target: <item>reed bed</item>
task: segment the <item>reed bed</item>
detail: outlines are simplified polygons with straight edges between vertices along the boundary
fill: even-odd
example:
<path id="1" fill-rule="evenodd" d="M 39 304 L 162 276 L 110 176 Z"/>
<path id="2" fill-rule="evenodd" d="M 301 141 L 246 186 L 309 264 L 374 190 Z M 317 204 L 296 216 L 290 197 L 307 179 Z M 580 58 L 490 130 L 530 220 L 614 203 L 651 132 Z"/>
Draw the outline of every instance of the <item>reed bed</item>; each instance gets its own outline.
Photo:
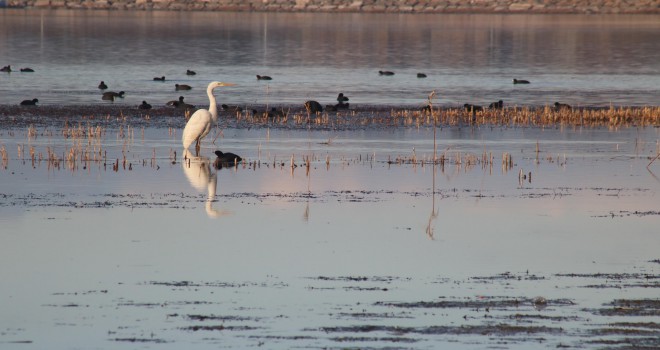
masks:
<path id="1" fill-rule="evenodd" d="M 311 113 L 301 108 L 272 109 L 268 112 L 241 111 L 237 112 L 222 112 L 221 123 L 227 127 L 274 127 L 315 129 L 396 128 L 400 127 L 417 128 L 493 126 L 528 127 L 607 127 L 615 130 L 621 127 L 660 127 L 660 107 L 561 108 L 547 107 L 515 107 L 477 111 L 468 111 L 462 108 L 434 107 L 431 94 L 427 107 L 418 109 L 402 108 L 377 108 L 369 107 L 333 112 Z M 51 169 L 65 168 L 70 170 L 85 169 L 93 163 L 106 167 L 111 166 L 114 171 L 121 169 L 132 170 L 134 163 L 159 168 L 155 147 L 148 157 L 139 160 L 127 158 L 134 140 L 136 126 L 144 142 L 145 122 L 153 122 L 162 117 L 131 116 L 120 111 L 117 117 L 108 114 L 98 117 L 87 115 L 75 122 L 74 116 L 61 119 L 42 128 L 32 123 L 18 124 L 19 117 L 8 118 L 3 122 L 26 127 L 27 145 L 18 144 L 18 159 L 25 161 L 27 151 L 34 167 L 45 160 Z M 434 145 L 432 157 L 428 155 L 418 156 L 414 150 L 412 155 L 390 157 L 382 161 L 391 164 L 409 164 L 414 167 L 432 165 L 452 165 L 465 170 L 480 167 L 491 170 L 495 167 L 500 167 L 504 173 L 516 166 L 510 153 L 496 155 L 486 152 L 479 154 L 445 151 L 437 154 Z M 294 168 L 305 167 L 307 175 L 319 164 L 329 169 L 331 164 L 341 164 L 345 166 L 364 159 L 330 159 L 330 156 L 303 156 L 302 163 L 292 155 L 288 160 L 272 160 L 273 166 Z M 65 148 L 57 151 L 48 146 L 44 152 L 37 149 L 30 143 L 41 137 L 61 137 L 67 140 Z M 185 118 L 181 115 L 159 126 L 167 127 L 169 137 L 175 138 L 185 123 Z M 113 131 L 121 149 L 112 159 L 108 159 L 108 152 L 103 146 L 108 137 L 109 129 Z M 255 169 L 261 165 L 261 152 L 259 148 L 257 160 L 243 162 L 243 167 L 247 166 Z M 11 158 L 6 148 L 2 146 L 0 153 L 5 170 Z M 177 163 L 177 152 L 170 150 L 166 158 L 171 163 Z M 548 157 L 548 162 L 567 163 L 558 157 Z M 2 132 L 12 137 L 17 130 L 10 128 Z M 656 144 L 656 154 L 660 154 L 660 144 Z M 536 159 L 539 163 L 539 148 L 537 144 Z M 530 178 L 532 174 L 523 174 L 525 178 Z M 159 111 L 154 111 L 152 115 L 157 116 Z M 374 163 L 375 154 L 369 161 Z M 327 144 L 331 144 L 333 139 L 329 138 Z"/>
<path id="2" fill-rule="evenodd" d="M 487 109 L 480 111 L 470 111 L 460 108 L 427 107 L 418 109 L 405 109 L 394 108 L 386 109 L 360 108 L 348 111 L 313 113 L 308 113 L 303 110 L 282 110 L 277 113 L 254 113 L 250 111 L 235 112 L 228 115 L 239 125 L 264 126 L 287 126 L 317 128 L 334 128 L 338 129 L 354 127 L 407 127 L 452 126 L 513 126 L 536 127 L 569 126 L 596 127 L 660 126 L 660 107 L 576 108 L 572 109 L 566 108 L 558 109 L 548 106 L 544 107 L 517 107 L 498 109 Z"/>
<path id="3" fill-rule="evenodd" d="M 527 107 L 511 107 L 471 111 L 453 106 L 427 105 L 422 107 L 352 106 L 350 110 L 310 113 L 301 105 L 283 106 L 263 112 L 263 106 L 256 106 L 257 111 L 250 106 L 220 112 L 220 123 L 228 127 L 246 128 L 257 127 L 269 127 L 323 129 L 337 129 L 414 127 L 418 128 L 436 126 L 443 127 L 492 126 L 551 127 L 632 127 L 660 126 L 660 107 L 586 107 L 557 109 L 553 106 Z M 99 106 L 94 108 L 74 106 L 60 107 L 42 107 L 28 111 L 9 106 L 0 106 L 0 127 L 10 133 L 14 128 L 29 127 L 28 136 L 37 137 L 34 127 L 59 125 L 70 120 L 78 123 L 64 128 L 67 136 L 80 137 L 97 132 L 89 128 L 106 127 L 160 127 L 180 129 L 186 124 L 185 112 L 170 108 L 159 108 L 151 110 L 148 116 L 121 106 Z"/>

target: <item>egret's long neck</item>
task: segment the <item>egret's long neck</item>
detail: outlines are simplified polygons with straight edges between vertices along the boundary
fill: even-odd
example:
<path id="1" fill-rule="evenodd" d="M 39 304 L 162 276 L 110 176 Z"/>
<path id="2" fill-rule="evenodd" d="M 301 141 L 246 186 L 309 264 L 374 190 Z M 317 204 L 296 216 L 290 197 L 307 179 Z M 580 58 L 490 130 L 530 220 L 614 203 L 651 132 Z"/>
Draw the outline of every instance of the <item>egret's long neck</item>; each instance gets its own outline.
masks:
<path id="1" fill-rule="evenodd" d="M 217 105 L 216 100 L 213 94 L 213 88 L 209 87 L 207 90 L 207 93 L 210 101 L 209 112 L 211 113 L 214 124 L 215 122 L 216 124 L 218 116 L 217 111 Z"/>

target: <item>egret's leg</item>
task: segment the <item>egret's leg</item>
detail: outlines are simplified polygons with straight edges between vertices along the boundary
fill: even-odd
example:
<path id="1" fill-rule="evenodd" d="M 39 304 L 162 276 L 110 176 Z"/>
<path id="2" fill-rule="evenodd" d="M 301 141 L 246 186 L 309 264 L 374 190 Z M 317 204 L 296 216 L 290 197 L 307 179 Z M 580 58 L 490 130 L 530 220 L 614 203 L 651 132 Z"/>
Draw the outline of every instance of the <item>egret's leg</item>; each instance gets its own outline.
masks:
<path id="1" fill-rule="evenodd" d="M 196 157 L 199 157 L 200 149 L 200 144 L 199 140 L 197 140 L 195 148 L 196 152 Z"/>

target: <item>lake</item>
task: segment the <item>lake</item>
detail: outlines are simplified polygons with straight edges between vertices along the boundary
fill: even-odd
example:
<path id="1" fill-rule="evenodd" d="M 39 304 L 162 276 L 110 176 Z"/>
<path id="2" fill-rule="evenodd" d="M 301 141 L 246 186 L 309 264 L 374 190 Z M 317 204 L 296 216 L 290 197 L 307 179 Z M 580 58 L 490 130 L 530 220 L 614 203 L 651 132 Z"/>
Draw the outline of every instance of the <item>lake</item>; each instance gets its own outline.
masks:
<path id="1" fill-rule="evenodd" d="M 650 38 L 659 25 L 652 17 L 375 15 L 80 12 L 3 11 L 0 23 L 0 65 L 33 66 L 35 73 L 1 73 L 0 174 L 0 349 L 44 349 L 294 349 L 522 349 L 659 347 L 660 226 L 660 127 L 646 123 L 602 124 L 450 123 L 406 123 L 386 111 L 389 105 L 421 106 L 433 88 L 439 93 L 433 103 L 444 107 L 505 98 L 507 105 L 541 106 L 559 100 L 587 106 L 650 106 L 658 95 L 657 41 Z M 148 113 L 131 108 L 143 100 L 164 102 L 183 94 L 190 103 L 207 104 L 203 88 L 215 78 L 239 84 L 216 93 L 223 101 L 244 106 L 295 105 L 311 97 L 330 104 L 342 90 L 354 105 L 376 106 L 372 109 L 323 114 L 323 124 L 268 122 L 258 124 L 222 112 L 220 124 L 204 139 L 200 157 L 182 150 L 181 133 L 186 119 L 157 109 Z M 126 99 L 113 102 L 121 108 L 108 112 L 96 86 L 100 80 L 127 92 Z M 215 149 L 237 153 L 245 162 L 214 167 Z M 35 92 L 44 106 L 28 109 L 7 106 Z M 512 76 L 532 80 L 526 89 L 511 85 Z M 173 92 L 173 82 L 193 85 L 190 92 Z M 273 81 L 256 81 L 255 74 L 271 74 Z M 377 76 L 380 69 L 396 71 L 395 76 Z M 151 77 L 162 75 L 173 81 L 155 82 Z M 196 77 L 185 76 L 186 68 L 198 71 Z M 415 78 L 420 69 L 429 74 L 426 79 Z"/>
<path id="2" fill-rule="evenodd" d="M 468 103 L 487 104 L 501 99 L 509 106 L 549 105 L 557 101 L 580 106 L 634 106 L 657 105 L 660 94 L 660 66 L 658 62 L 660 22 L 656 16 L 502 15 L 350 14 L 83 11 L 50 11 L 2 9 L 0 15 L 0 66 L 11 65 L 15 72 L 0 75 L 0 104 L 16 104 L 25 99 L 38 98 L 43 105 L 102 104 L 98 83 L 104 80 L 112 91 L 126 91 L 126 98 L 114 103 L 135 106 L 144 100 L 158 106 L 182 96 L 194 104 L 206 104 L 204 89 L 210 81 L 219 80 L 239 84 L 236 88 L 223 94 L 223 103 L 242 105 L 295 105 L 311 98 L 325 104 L 334 102 L 338 92 L 344 92 L 354 105 L 421 105 L 430 91 L 437 91 L 439 104 L 450 106 Z M 175 83 L 193 86 L 191 91 L 175 91 Z M 512 84 L 512 78 L 531 80 L 529 85 Z M 274 77 L 272 81 L 257 81 L 256 74 Z M 19 73 L 22 67 L 33 67 L 34 73 Z M 395 76 L 378 76 L 381 70 L 394 72 Z M 196 71 L 196 76 L 185 75 L 187 70 Z M 427 78 L 416 78 L 419 72 L 427 74 Z M 152 79 L 166 76 L 164 83 Z"/>

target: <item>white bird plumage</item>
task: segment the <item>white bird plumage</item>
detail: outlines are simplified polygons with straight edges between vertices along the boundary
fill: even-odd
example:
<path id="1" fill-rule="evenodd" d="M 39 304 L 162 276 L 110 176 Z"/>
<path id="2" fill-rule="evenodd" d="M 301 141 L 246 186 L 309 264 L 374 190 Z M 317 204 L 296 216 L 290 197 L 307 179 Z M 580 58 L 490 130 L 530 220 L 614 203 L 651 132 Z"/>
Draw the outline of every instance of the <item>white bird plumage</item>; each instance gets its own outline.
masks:
<path id="1" fill-rule="evenodd" d="M 234 84 L 215 81 L 209 84 L 207 88 L 207 94 L 209 98 L 210 105 L 208 110 L 202 109 L 195 111 L 188 121 L 183 131 L 182 137 L 182 141 L 184 149 L 188 149 L 191 144 L 195 143 L 196 155 L 199 155 L 200 144 L 203 138 L 209 133 L 211 129 L 217 122 L 218 115 L 216 99 L 213 94 L 213 90 L 218 87 L 225 86 L 233 86 Z"/>

